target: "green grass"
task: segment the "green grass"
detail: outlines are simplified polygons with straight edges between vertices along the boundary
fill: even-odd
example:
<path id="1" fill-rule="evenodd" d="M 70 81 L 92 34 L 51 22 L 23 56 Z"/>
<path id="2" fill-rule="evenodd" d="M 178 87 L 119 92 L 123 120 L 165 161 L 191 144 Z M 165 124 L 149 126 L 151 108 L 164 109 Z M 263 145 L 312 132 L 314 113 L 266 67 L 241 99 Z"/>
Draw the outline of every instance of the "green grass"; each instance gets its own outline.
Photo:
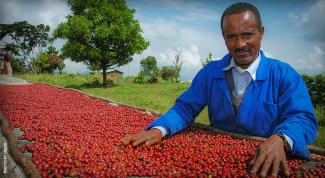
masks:
<path id="1" fill-rule="evenodd" d="M 101 75 L 97 74 L 90 74 L 86 75 L 80 74 L 41 74 L 37 75 L 23 74 L 16 77 L 28 80 L 34 82 L 43 82 L 67 88 L 74 88 L 90 94 L 107 98 L 119 102 L 135 106 L 154 109 L 162 113 L 166 112 L 173 104 L 178 96 L 187 89 L 190 84 L 188 83 L 173 83 L 164 81 L 160 81 L 155 84 L 134 84 L 131 79 L 133 78 L 119 79 L 116 86 L 110 88 L 94 87 L 88 87 L 98 80 L 102 81 Z M 320 108 L 316 108 L 315 112 L 319 122 L 317 139 L 313 145 L 325 148 L 325 107 Z M 206 107 L 196 119 L 196 122 L 205 124 L 209 124 L 207 108 Z"/>
<path id="2" fill-rule="evenodd" d="M 88 83 L 95 79 L 96 77 L 100 79 L 101 76 L 97 74 L 86 75 L 80 74 L 40 74 L 36 75 L 28 74 L 21 74 L 23 75 L 14 76 L 16 77 L 28 80 L 32 82 L 42 82 L 51 84 L 56 85 L 61 87 L 72 88 L 81 88 L 81 85 L 87 83 Z"/>
<path id="3" fill-rule="evenodd" d="M 314 144 L 313 145 L 320 147 L 325 148 L 325 126 L 319 126 L 318 129 L 318 135 Z"/>

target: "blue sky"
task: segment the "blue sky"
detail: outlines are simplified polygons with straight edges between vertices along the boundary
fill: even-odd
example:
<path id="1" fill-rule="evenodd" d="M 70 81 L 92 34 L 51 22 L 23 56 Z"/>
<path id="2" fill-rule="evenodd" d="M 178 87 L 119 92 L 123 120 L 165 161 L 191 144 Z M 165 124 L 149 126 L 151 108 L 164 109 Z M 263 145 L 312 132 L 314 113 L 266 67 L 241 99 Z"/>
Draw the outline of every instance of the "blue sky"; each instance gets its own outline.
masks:
<path id="1" fill-rule="evenodd" d="M 136 9 L 135 16 L 139 21 L 143 31 L 143 36 L 152 44 L 140 55 L 136 55 L 131 63 L 119 69 L 127 75 L 135 75 L 139 70 L 140 60 L 150 55 L 156 56 L 159 66 L 172 65 L 172 61 L 175 55 L 176 49 L 182 52 L 183 67 L 181 73 L 181 80 L 191 80 L 202 66 L 200 60 L 206 57 L 209 52 L 212 52 L 214 59 L 217 60 L 224 56 L 227 52 L 221 33 L 220 26 L 220 17 L 224 9 L 237 1 L 219 0 L 221 1 L 203 0 L 199 1 L 183 0 L 130 0 L 126 2 L 130 8 Z M 325 0 L 309 0 L 301 1 L 297 0 L 277 1 L 272 1 L 260 0 L 258 1 L 244 1 L 254 4 L 260 11 L 263 25 L 265 26 L 265 34 L 262 44 L 262 48 L 268 56 L 279 59 L 292 65 L 299 73 L 316 74 L 325 74 L 325 23 L 322 22 L 325 15 Z M 65 16 L 71 13 L 64 0 L 0 0 L 1 4 L 0 23 L 12 23 L 16 21 L 26 20 L 34 25 L 42 23 L 49 24 L 53 30 L 60 22 L 65 21 Z M 87 72 L 85 65 L 66 60 L 66 66 L 65 71 L 70 72 Z M 63 41 L 58 39 L 54 44 L 57 48 L 61 48 Z"/>

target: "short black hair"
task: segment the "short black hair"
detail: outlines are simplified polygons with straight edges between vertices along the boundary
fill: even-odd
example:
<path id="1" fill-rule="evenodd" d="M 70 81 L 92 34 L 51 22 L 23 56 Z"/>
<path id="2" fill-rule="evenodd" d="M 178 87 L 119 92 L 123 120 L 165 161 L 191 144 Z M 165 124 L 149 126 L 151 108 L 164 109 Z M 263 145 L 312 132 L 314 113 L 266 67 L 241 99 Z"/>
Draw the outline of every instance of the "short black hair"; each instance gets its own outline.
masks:
<path id="1" fill-rule="evenodd" d="M 233 14 L 236 14 L 245 12 L 249 11 L 253 12 L 253 13 L 257 19 L 257 26 L 258 28 L 262 27 L 262 23 L 259 11 L 258 10 L 255 6 L 249 3 L 242 2 L 238 3 L 237 3 L 230 6 L 223 12 L 221 19 L 221 29 L 223 34 L 223 23 L 225 16 Z"/>

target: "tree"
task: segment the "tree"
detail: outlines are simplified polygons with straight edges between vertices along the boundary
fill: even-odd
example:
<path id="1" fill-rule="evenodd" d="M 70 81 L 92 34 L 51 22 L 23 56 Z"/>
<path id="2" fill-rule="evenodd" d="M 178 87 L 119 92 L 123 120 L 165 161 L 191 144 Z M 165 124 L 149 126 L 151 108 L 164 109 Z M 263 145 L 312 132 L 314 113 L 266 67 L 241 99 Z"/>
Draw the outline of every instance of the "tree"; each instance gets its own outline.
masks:
<path id="1" fill-rule="evenodd" d="M 20 60 L 13 57 L 12 56 L 10 61 L 13 73 L 24 73 L 26 72 L 26 68 L 25 63 Z"/>
<path id="2" fill-rule="evenodd" d="M 6 43 L 2 49 L 10 48 L 11 52 L 15 51 L 15 54 L 21 56 L 21 60 L 25 62 L 32 71 L 35 74 L 35 66 L 32 65 L 34 58 L 30 57 L 35 48 L 38 47 L 41 52 L 42 48 L 47 46 L 48 43 L 52 41 L 48 34 L 51 28 L 47 25 L 42 24 L 35 26 L 30 24 L 26 21 L 19 21 L 21 22 L 16 22 L 12 24 L 0 24 L 1 34 L 1 39 L 8 35 L 13 42 L 11 43 Z"/>
<path id="3" fill-rule="evenodd" d="M 181 54 L 182 54 L 181 50 L 176 50 L 176 54 L 173 62 L 174 66 L 173 65 L 174 77 L 174 81 L 178 83 L 180 80 L 180 74 L 181 68 L 183 64 L 183 60 L 181 58 Z"/>
<path id="4" fill-rule="evenodd" d="M 100 68 L 100 63 L 98 62 L 93 61 L 95 62 L 92 63 L 87 65 L 87 69 L 93 72 L 98 72 L 99 73 L 101 69 Z"/>
<path id="5" fill-rule="evenodd" d="M 13 32 L 14 29 L 11 28 L 13 27 L 9 24 L 0 24 L 0 40 L 1 40 L 9 34 Z"/>
<path id="6" fill-rule="evenodd" d="M 202 68 L 203 67 L 204 67 L 209 63 L 212 61 L 212 56 L 213 56 L 211 52 L 209 52 L 208 57 L 204 59 L 201 59 Z"/>
<path id="7" fill-rule="evenodd" d="M 90 65 L 95 69 L 103 71 L 103 84 L 106 85 L 106 71 L 126 64 L 132 61 L 132 56 L 135 54 L 139 54 L 149 46 L 149 42 L 144 39 L 141 34 L 142 31 L 138 22 L 134 17 L 135 9 L 128 9 L 126 2 L 123 0 L 103 0 L 95 1 L 73 0 L 68 0 L 68 4 L 71 8 L 72 14 L 67 17 L 67 22 L 61 23 L 54 32 L 54 37 L 59 38 L 68 39 L 62 48 L 63 56 L 68 57 L 73 61 L 80 62 Z"/>
<path id="8" fill-rule="evenodd" d="M 146 58 L 141 60 L 140 64 L 141 66 L 141 73 L 145 82 L 148 82 L 153 83 L 158 81 L 157 76 L 158 78 L 159 70 L 157 65 L 157 61 L 155 57 L 153 56 L 149 56 Z"/>
<path id="9" fill-rule="evenodd" d="M 325 77 L 321 75 L 311 76 L 310 76 L 303 74 L 302 77 L 304 80 L 306 84 L 313 104 L 315 108 L 319 107 L 320 106 L 324 106 L 325 104 Z"/>
<path id="10" fill-rule="evenodd" d="M 53 71 L 57 69 L 61 72 L 64 67 L 65 67 L 64 60 L 58 54 L 58 52 L 54 46 L 49 46 L 47 51 L 38 55 L 35 61 L 35 64 L 37 73 L 45 73 L 43 72 L 53 73 Z"/>
<path id="11" fill-rule="evenodd" d="M 163 66 L 160 71 L 160 75 L 163 80 L 172 80 L 174 76 L 174 71 L 172 66 Z"/>

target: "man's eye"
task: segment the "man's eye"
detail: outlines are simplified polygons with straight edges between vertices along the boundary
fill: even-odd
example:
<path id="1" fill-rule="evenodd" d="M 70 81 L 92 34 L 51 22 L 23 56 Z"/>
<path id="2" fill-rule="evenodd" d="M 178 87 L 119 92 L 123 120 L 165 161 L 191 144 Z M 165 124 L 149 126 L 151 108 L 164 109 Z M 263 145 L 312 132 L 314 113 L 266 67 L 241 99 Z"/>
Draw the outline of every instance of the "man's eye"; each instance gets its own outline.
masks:
<path id="1" fill-rule="evenodd" d="M 227 35 L 227 39 L 230 40 L 234 38 L 234 35 Z"/>
<path id="2" fill-rule="evenodd" d="M 250 37 L 254 34 L 250 32 L 247 32 L 242 34 L 244 35 L 242 36 L 246 37 Z"/>

